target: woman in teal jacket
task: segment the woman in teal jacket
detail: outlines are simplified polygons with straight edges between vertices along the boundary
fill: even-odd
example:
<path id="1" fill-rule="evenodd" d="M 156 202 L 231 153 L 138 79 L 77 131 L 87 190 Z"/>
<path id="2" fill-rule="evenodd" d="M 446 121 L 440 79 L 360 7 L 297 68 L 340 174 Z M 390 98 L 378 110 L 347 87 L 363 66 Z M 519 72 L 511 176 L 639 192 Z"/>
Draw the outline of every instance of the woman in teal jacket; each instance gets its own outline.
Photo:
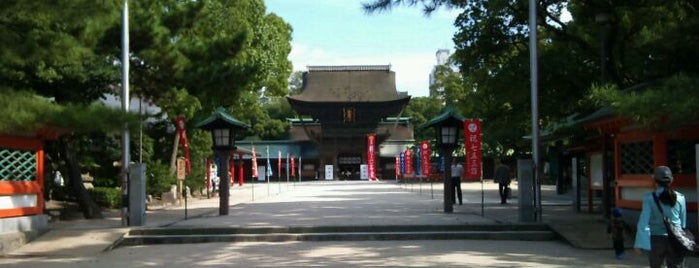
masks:
<path id="1" fill-rule="evenodd" d="M 655 168 L 653 177 L 657 188 L 653 191 L 644 195 L 642 202 L 642 210 L 638 221 L 634 247 L 635 251 L 640 254 L 641 249 L 648 251 L 650 267 L 654 268 L 659 267 L 665 262 L 668 268 L 679 267 L 684 267 L 684 254 L 671 246 L 668 237 L 667 230 L 663 222 L 663 216 L 656 205 L 653 193 L 655 193 L 662 207 L 664 213 L 672 223 L 677 226 L 686 227 L 686 203 L 684 195 L 674 190 L 670 186 L 673 180 L 672 171 L 666 166 L 659 166 Z"/>

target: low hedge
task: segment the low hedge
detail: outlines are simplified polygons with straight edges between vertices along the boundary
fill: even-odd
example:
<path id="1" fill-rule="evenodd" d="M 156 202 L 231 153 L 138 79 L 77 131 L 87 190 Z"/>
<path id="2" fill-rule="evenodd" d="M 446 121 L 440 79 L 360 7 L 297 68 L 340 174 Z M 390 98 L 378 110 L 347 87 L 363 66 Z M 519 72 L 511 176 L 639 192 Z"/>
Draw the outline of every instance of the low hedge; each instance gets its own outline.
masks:
<path id="1" fill-rule="evenodd" d="M 113 208 L 119 208 L 121 204 L 121 191 L 119 188 L 109 187 L 96 187 L 90 191 L 92 196 L 100 207 Z"/>

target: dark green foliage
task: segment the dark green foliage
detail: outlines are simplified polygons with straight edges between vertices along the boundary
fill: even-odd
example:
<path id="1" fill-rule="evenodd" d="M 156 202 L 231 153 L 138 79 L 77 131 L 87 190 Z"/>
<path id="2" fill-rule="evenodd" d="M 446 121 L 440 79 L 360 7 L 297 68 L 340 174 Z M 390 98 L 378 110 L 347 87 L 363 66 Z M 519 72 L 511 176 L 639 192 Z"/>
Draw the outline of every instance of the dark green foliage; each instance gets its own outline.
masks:
<path id="1" fill-rule="evenodd" d="M 611 105 L 620 116 L 627 116 L 652 129 L 672 127 L 696 119 L 696 81 L 687 81 L 683 85 L 657 87 L 644 93 L 614 92 L 683 74 L 695 78 L 699 73 L 699 53 L 695 45 L 699 43 L 699 11 L 695 0 L 667 1 L 663 0 L 621 1 L 554 0 L 550 1 L 537 1 L 538 69 L 538 101 L 539 129 L 554 126 L 574 114 L 589 114 L 604 105 Z M 530 87 L 529 10 L 528 1 L 494 0 L 373 0 L 363 6 L 369 12 L 390 10 L 394 6 L 404 5 L 421 7 L 428 14 L 440 7 L 457 8 L 461 11 L 455 22 L 457 29 L 454 38 L 456 50 L 452 58 L 459 67 L 465 89 L 462 94 L 448 97 L 450 102 L 456 102 L 466 117 L 479 118 L 483 123 L 484 155 L 527 155 L 532 141 L 521 137 L 531 135 L 531 108 L 532 99 Z M 592 90 L 594 84 L 612 84 L 613 86 Z M 563 20 L 561 16 L 567 10 L 573 20 Z M 659 101 L 663 107 L 653 108 Z M 633 100 L 622 105 L 621 100 Z M 450 84 L 448 77 L 442 83 Z"/>
<path id="2" fill-rule="evenodd" d="M 157 196 L 175 183 L 173 160 L 183 153 L 172 149 L 176 137 L 172 131 L 172 119 L 177 116 L 185 116 L 192 159 L 192 173 L 186 182 L 194 189 L 203 186 L 204 160 L 210 154 L 210 136 L 191 129 L 191 122 L 210 112 L 213 107 L 235 107 L 234 114 L 247 114 L 247 119 L 268 117 L 256 101 L 239 106 L 239 95 L 255 95 L 260 88 L 266 87 L 268 96 L 282 96 L 286 94 L 291 65 L 287 57 L 291 49 L 291 27 L 275 14 L 267 14 L 263 0 L 224 1 L 218 0 L 186 1 L 129 1 L 130 33 L 130 94 L 162 108 L 162 114 L 153 115 L 148 125 L 141 125 L 145 119 L 94 103 L 109 93 L 116 93 L 120 90 L 121 54 L 121 13 L 124 1 L 25 1 L 9 0 L 0 2 L 0 115 L 0 133 L 35 135 L 36 131 L 55 130 L 72 149 L 75 161 L 62 159 L 67 153 L 47 148 L 46 156 L 51 156 L 56 168 L 70 164 L 77 172 L 63 173 L 67 180 L 79 182 L 78 174 L 88 172 L 96 178 L 94 184 L 98 186 L 114 187 L 120 185 L 120 170 L 112 164 L 120 159 L 120 133 L 126 124 L 131 132 L 131 160 L 137 163 L 141 158 L 147 165 L 149 194 Z M 266 120 L 262 125 L 267 136 L 284 136 L 286 119 L 275 120 Z M 143 142 L 138 138 L 143 126 Z M 89 195 L 75 194 L 82 200 Z"/>
<path id="3" fill-rule="evenodd" d="M 411 100 L 405 109 L 402 116 L 409 117 L 414 128 L 414 136 L 416 141 L 418 142 L 426 140 L 435 140 L 435 132 L 433 128 L 422 128 L 421 126 L 433 118 L 439 115 L 444 106 L 438 99 L 427 97 L 417 97 L 411 99 Z"/>
<path id="4" fill-rule="evenodd" d="M 121 207 L 121 192 L 119 188 L 109 187 L 96 187 L 90 190 L 92 196 L 100 207 L 113 209 Z"/>
<path id="5" fill-rule="evenodd" d="M 171 185 L 176 185 L 176 179 L 175 175 L 170 170 L 170 166 L 159 161 L 154 161 L 146 164 L 146 194 L 151 195 L 154 197 L 160 197 L 160 193 L 166 192 L 170 190 Z"/>
<path id="6" fill-rule="evenodd" d="M 130 114 L 95 103 L 91 105 L 59 105 L 49 99 L 44 98 L 27 91 L 5 90 L 0 91 L 0 114 L 4 114 L 0 119 L 0 132 L 17 134 L 24 133 L 32 133 L 43 128 L 48 128 L 71 133 L 88 133 L 96 131 L 103 131 L 108 132 L 121 130 L 127 124 L 132 130 L 141 124 L 139 115 Z"/>
<path id="7" fill-rule="evenodd" d="M 594 87 L 591 96 L 592 100 L 600 106 L 610 107 L 614 113 L 631 120 L 651 130 L 671 130 L 697 122 L 699 118 L 699 110 L 696 105 L 699 101 L 699 79 L 682 75 L 678 75 L 671 78 L 652 82 L 634 87 L 621 90 L 613 86 Z"/>

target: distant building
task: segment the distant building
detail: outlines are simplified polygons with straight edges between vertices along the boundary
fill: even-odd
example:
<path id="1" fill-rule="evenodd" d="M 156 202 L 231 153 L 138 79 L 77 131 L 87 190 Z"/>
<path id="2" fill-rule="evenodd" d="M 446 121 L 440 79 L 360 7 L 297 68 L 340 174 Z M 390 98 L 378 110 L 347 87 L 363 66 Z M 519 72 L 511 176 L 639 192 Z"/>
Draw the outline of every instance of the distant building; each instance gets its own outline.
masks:
<path id="1" fill-rule="evenodd" d="M 396 90 L 395 75 L 388 65 L 360 65 L 358 66 L 308 66 L 308 71 L 303 74 L 303 86 L 300 94 L 287 97 L 288 102 L 300 117 L 290 119 L 290 139 L 285 141 L 257 141 L 253 142 L 239 141 L 238 145 L 248 148 L 254 145 L 257 151 L 266 154 L 267 147 L 272 158 L 276 159 L 280 151 L 283 158 L 287 158 L 287 154 L 302 158 L 301 172 L 304 179 L 310 177 L 325 177 L 325 165 L 333 165 L 333 178 L 359 179 L 360 164 L 367 164 L 367 135 L 371 133 L 376 134 L 376 165 L 378 177 L 393 179 L 395 156 L 414 143 L 413 128 L 408 118 L 400 116 L 411 97 L 405 92 L 400 92 Z M 258 159 L 258 165 L 264 165 L 267 161 Z M 278 163 L 271 163 L 274 168 Z"/>
<path id="2" fill-rule="evenodd" d="M 436 64 L 433 68 L 429 76 L 429 96 L 435 97 L 439 99 L 444 100 L 444 87 L 434 87 L 437 81 L 436 82 L 437 73 L 440 66 L 448 65 L 448 60 L 451 52 L 447 49 L 439 49 L 436 53 Z"/>

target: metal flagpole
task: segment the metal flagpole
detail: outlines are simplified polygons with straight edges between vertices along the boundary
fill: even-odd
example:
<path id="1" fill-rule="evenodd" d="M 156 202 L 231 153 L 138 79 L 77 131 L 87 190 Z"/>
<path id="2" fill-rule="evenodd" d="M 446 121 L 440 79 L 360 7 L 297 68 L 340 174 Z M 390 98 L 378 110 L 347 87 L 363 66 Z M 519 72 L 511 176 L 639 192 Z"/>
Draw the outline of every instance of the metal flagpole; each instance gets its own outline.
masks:
<path id="1" fill-rule="evenodd" d="M 482 161 L 481 162 L 481 174 L 480 178 L 481 186 L 481 216 L 484 216 L 484 189 L 483 170 L 482 172 L 483 168 Z"/>
<path id="2" fill-rule="evenodd" d="M 268 146 L 266 147 L 267 161 L 266 170 L 265 175 L 267 183 L 268 192 L 268 196 L 270 196 L 270 177 L 271 169 L 269 157 L 269 148 Z"/>
<path id="3" fill-rule="evenodd" d="M 530 58 L 531 100 L 531 105 L 532 117 L 531 121 L 532 125 L 532 150 L 534 177 L 535 204 L 536 206 L 535 215 L 538 222 L 542 222 L 541 191 L 539 164 L 539 131 L 538 96 L 538 64 L 537 33 L 537 17 L 536 13 L 537 5 L 537 0 L 529 0 L 529 22 L 530 36 L 529 40 Z"/>
<path id="4" fill-rule="evenodd" d="M 259 174 L 257 174 L 258 176 L 256 177 L 254 176 L 257 169 L 257 162 L 256 153 L 254 147 L 254 142 L 252 145 L 252 149 L 251 168 L 254 170 L 251 170 L 251 185 L 252 183 L 251 187 L 252 191 L 251 196 L 252 201 L 254 201 L 254 192 L 255 194 L 254 186 L 256 182 L 254 181 L 258 180 L 259 176 Z"/>
<path id="5" fill-rule="evenodd" d="M 129 92 L 129 46 L 128 1 L 124 1 L 122 16 L 122 86 L 121 105 L 123 111 L 128 112 L 130 103 Z M 121 188 L 123 197 L 128 197 L 128 176 L 130 160 L 130 134 L 128 129 L 125 125 L 122 135 L 122 164 L 122 181 Z M 122 226 L 128 226 L 128 206 L 127 208 L 128 198 L 122 198 L 124 204 L 122 204 L 121 215 Z"/>

